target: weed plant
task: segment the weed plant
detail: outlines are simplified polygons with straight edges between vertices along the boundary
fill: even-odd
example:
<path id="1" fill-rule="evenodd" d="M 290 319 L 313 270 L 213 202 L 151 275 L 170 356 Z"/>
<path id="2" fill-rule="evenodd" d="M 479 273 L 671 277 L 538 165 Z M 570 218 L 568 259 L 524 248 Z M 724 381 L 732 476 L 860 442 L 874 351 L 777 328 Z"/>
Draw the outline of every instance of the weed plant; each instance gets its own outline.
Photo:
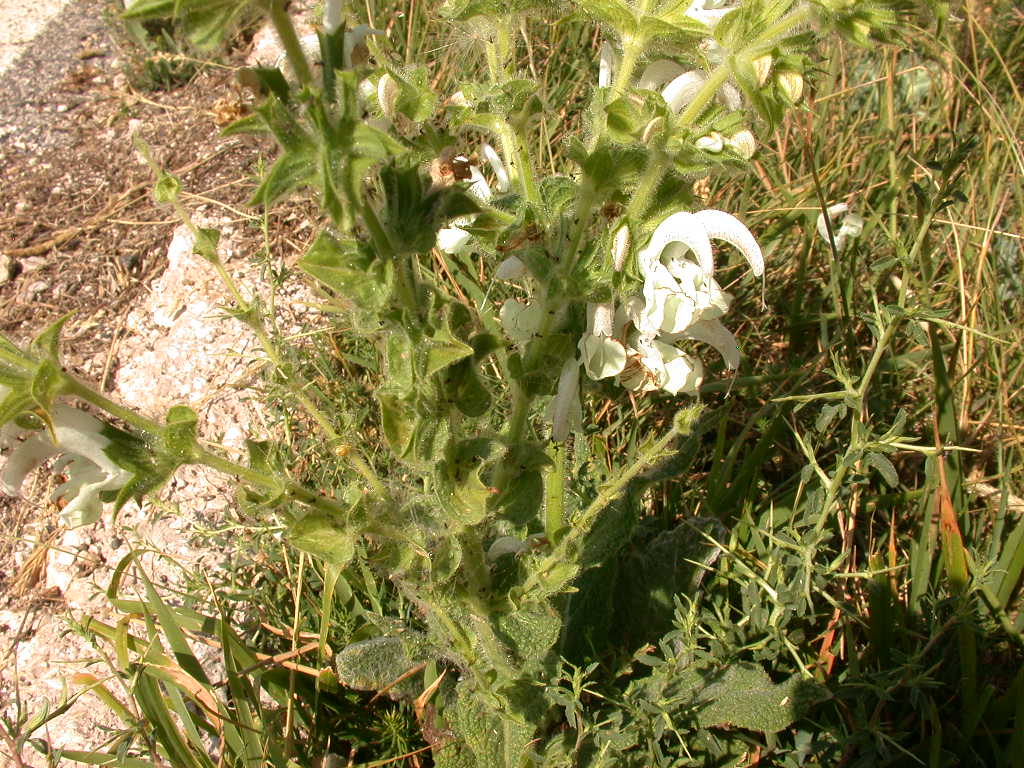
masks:
<path id="1" fill-rule="evenodd" d="M 325 230 L 300 264 L 319 283 L 332 328 L 291 347 L 274 333 L 272 317 L 228 278 L 236 316 L 259 333 L 268 362 L 267 400 L 281 409 L 280 440 L 252 444 L 249 464 L 237 466 L 194 439 L 194 417 L 182 407 L 158 425 L 126 412 L 62 373 L 56 363 L 58 327 L 44 332 L 28 352 L 6 344 L 3 415 L 36 434 L 72 435 L 55 397 L 76 396 L 125 421 L 132 433 L 104 429 L 103 454 L 130 472 L 100 490 L 124 500 L 151 490 L 179 463 L 198 460 L 238 476 L 240 513 L 230 582 L 191 587 L 192 599 L 169 601 L 137 569 L 138 596 L 122 594 L 123 563 L 108 593 L 125 618 L 115 626 L 82 623 L 108 654 L 110 676 L 81 681 L 125 718 L 107 750 L 63 754 L 82 763 L 151 766 L 386 764 L 457 766 L 1024 765 L 1021 473 L 1021 128 L 1024 26 L 1011 3 L 931 9 L 931 16 L 877 3 L 744 3 L 718 20 L 711 5 L 585 2 L 550 10 L 521 3 L 366 8 L 370 28 L 400 18 L 387 40 L 330 19 L 319 41 L 321 71 L 304 63 L 281 4 L 260 6 L 278 26 L 295 74 L 257 71 L 268 97 L 258 114 L 232 130 L 270 129 L 282 150 L 253 197 L 265 205 L 312 188 L 325 209 Z M 744 351 L 739 371 L 727 336 L 696 336 L 723 353 L 700 377 L 692 345 L 661 352 L 661 369 L 643 338 L 601 329 L 602 305 L 620 309 L 642 294 L 632 330 L 666 323 L 672 297 L 654 284 L 658 265 L 691 271 L 713 300 L 719 281 L 732 295 L 729 323 Z M 706 270 L 691 211 L 733 211 L 756 238 L 757 255 L 735 227 L 714 268 Z M 668 91 L 634 87 L 644 67 L 667 56 L 704 74 L 690 100 L 672 108 Z M 241 4 L 139 0 L 136 17 L 166 14 L 223 31 Z M 31 732 L 53 712 L 7 725 L 12 743 L 47 750 Z M 215 232 L 195 228 L 196 250 L 220 271 Z M 157 197 L 181 212 L 176 181 L 158 169 Z M 667 219 L 683 223 L 678 242 L 650 255 Z M 213 681 L 197 647 L 219 649 L 225 679 Z M 129 694 L 129 709 L 105 690 L 117 683 Z M 503 158 L 488 165 L 484 141 L 495 142 Z M 745 129 L 759 136 L 756 155 L 740 137 Z"/>

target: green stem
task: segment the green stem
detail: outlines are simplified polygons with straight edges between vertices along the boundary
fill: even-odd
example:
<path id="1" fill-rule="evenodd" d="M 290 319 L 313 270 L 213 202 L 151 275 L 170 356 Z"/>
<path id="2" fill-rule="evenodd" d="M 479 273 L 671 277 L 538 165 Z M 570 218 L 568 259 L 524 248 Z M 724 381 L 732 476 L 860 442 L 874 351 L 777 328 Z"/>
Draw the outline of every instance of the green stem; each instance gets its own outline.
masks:
<path id="1" fill-rule="evenodd" d="M 285 8 L 285 0 L 269 0 L 267 8 L 272 23 L 283 47 L 289 62 L 300 84 L 304 86 L 312 82 L 312 72 L 290 17 Z"/>
<path id="2" fill-rule="evenodd" d="M 304 504 L 317 507 L 337 514 L 342 512 L 343 508 L 320 495 L 291 480 L 271 476 L 224 457 L 204 447 L 196 445 L 188 463 L 202 464 L 223 473 L 237 477 L 246 484 L 267 489 L 278 489 L 283 484 L 289 496 Z M 69 375 L 64 373 L 61 389 L 66 393 L 85 401 L 150 436 L 156 436 L 163 433 L 165 425 L 145 417 L 115 402 Z"/>
<path id="3" fill-rule="evenodd" d="M 626 221 L 635 220 L 641 216 L 648 206 L 652 197 L 668 168 L 669 160 L 668 156 L 659 149 L 652 149 L 649 156 L 647 166 L 625 212 L 624 217 Z"/>
<path id="4" fill-rule="evenodd" d="M 565 523 L 565 491 L 566 469 L 566 445 L 551 444 L 548 450 L 548 455 L 553 461 L 553 465 L 547 474 L 545 480 L 545 532 L 548 540 L 552 545 L 556 544 L 562 534 Z"/>

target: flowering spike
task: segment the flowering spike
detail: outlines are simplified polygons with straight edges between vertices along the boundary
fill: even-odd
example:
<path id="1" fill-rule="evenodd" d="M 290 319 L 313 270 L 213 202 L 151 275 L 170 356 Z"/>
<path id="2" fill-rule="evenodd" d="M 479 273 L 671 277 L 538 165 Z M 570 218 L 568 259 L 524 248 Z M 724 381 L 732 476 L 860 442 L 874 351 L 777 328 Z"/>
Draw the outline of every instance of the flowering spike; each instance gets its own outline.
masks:
<path id="1" fill-rule="evenodd" d="M 676 62 L 665 59 L 660 59 L 649 64 L 644 70 L 637 83 L 637 88 L 641 90 L 655 90 L 664 86 L 686 72 L 684 68 Z"/>
<path id="2" fill-rule="evenodd" d="M 711 275 L 715 269 L 709 235 L 703 222 L 694 214 L 687 212 L 677 212 L 664 219 L 654 231 L 648 244 L 638 256 L 642 265 L 658 261 L 662 252 L 669 243 L 678 242 L 689 248 L 696 256 L 697 262 L 705 274 Z"/>
<path id="3" fill-rule="evenodd" d="M 723 211 L 708 209 L 693 214 L 703 226 L 708 237 L 728 242 L 740 250 L 748 262 L 754 275 L 761 276 L 764 271 L 764 265 L 763 256 L 760 248 L 750 231 L 735 217 Z"/>

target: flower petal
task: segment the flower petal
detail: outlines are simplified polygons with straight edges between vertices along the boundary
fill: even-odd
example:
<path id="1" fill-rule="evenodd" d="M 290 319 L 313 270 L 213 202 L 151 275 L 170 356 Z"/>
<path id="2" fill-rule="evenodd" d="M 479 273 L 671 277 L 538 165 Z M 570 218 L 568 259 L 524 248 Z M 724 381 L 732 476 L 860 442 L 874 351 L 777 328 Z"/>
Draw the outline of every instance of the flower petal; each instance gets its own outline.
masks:
<path id="1" fill-rule="evenodd" d="M 582 358 L 583 365 L 589 377 L 595 381 L 617 375 L 624 369 L 626 361 L 626 351 L 623 345 L 615 339 L 605 336 L 586 334 L 581 339 L 578 345 Z"/>
<path id="2" fill-rule="evenodd" d="M 740 250 L 748 262 L 754 275 L 761 276 L 764 271 L 763 255 L 759 246 L 750 231 L 735 217 L 723 211 L 708 209 L 693 214 L 703 226 L 708 237 L 728 242 Z"/>
<path id="3" fill-rule="evenodd" d="M 508 191 L 510 187 L 510 178 L 500 157 L 491 145 L 484 143 L 482 146 L 482 153 L 489 164 L 496 178 L 496 185 L 499 193 L 504 193 Z"/>
<path id="4" fill-rule="evenodd" d="M 9 495 L 17 497 L 20 493 L 20 488 L 28 474 L 49 458 L 58 452 L 43 432 L 37 432 L 20 442 L 15 442 L 12 451 L 0 473 L 0 488 Z"/>
<path id="5" fill-rule="evenodd" d="M 440 230 L 437 235 L 437 247 L 443 252 L 451 254 L 462 253 L 466 248 L 472 239 L 472 236 L 464 230 L 458 227 L 447 227 Z"/>
<path id="6" fill-rule="evenodd" d="M 555 397 L 551 404 L 549 414 L 552 424 L 552 441 L 561 442 L 566 439 L 571 431 L 581 429 L 582 425 L 582 408 L 579 397 L 579 374 L 580 362 L 573 358 L 569 358 L 564 364 L 561 372 Z"/>
<path id="7" fill-rule="evenodd" d="M 663 362 L 661 379 L 659 383 L 661 388 L 667 392 L 674 395 L 681 393 L 690 394 L 696 394 L 703 379 L 703 367 L 700 361 L 685 354 L 673 346 L 656 340 L 653 344 L 660 354 Z"/>
<path id="8" fill-rule="evenodd" d="M 682 74 L 671 81 L 662 91 L 662 96 L 666 103 L 673 112 L 678 113 L 694 99 L 706 80 L 705 76 L 695 71 L 690 71 Z"/>
<path id="9" fill-rule="evenodd" d="M 712 345 L 721 354 L 728 368 L 734 370 L 738 368 L 741 359 L 740 352 L 735 336 L 717 319 L 708 319 L 693 324 L 683 333 L 683 337 Z"/>
<path id="10" fill-rule="evenodd" d="M 638 81 L 636 87 L 641 90 L 655 90 L 676 79 L 686 71 L 682 66 L 672 60 L 661 59 L 651 63 L 645 68 Z"/>
<path id="11" fill-rule="evenodd" d="M 607 41 L 603 42 L 600 50 L 599 71 L 598 85 L 602 88 L 610 87 L 615 75 L 615 71 L 618 67 L 618 58 L 611 46 Z"/>
<path id="12" fill-rule="evenodd" d="M 714 271 L 713 254 L 706 225 L 699 215 L 687 212 L 677 212 L 664 219 L 656 228 L 648 244 L 637 256 L 642 268 L 660 260 L 662 252 L 669 243 L 678 242 L 693 251 L 697 262 L 705 273 L 710 274 Z"/>

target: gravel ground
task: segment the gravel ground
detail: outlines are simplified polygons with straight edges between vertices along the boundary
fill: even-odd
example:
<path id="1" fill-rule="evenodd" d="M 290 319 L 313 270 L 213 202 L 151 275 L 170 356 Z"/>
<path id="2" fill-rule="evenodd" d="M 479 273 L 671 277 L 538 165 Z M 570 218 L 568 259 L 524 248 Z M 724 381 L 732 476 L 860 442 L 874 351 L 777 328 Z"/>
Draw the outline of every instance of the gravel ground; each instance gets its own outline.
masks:
<path id="1" fill-rule="evenodd" d="M 87 381 L 100 383 L 112 397 L 157 418 L 175 403 L 190 403 L 201 415 L 203 436 L 237 450 L 245 434 L 263 438 L 269 429 L 252 407 L 254 371 L 244 352 L 253 342 L 239 325 L 222 317 L 223 292 L 206 263 L 193 255 L 181 229 L 149 197 L 150 172 L 135 159 L 128 133 L 131 119 L 138 119 L 159 161 L 181 172 L 184 188 L 218 204 L 190 205 L 202 222 L 224 229 L 224 259 L 248 286 L 259 282 L 248 258 L 265 243 L 244 208 L 258 161 L 271 147 L 260 139 L 219 137 L 219 112 L 245 109 L 229 69 L 205 68 L 172 91 L 140 92 L 127 81 L 124 50 L 106 27 L 112 0 L 0 0 L 0 258 L 9 264 L 0 268 L 0 330 L 22 340 L 68 310 L 77 310 L 65 336 L 66 367 Z M 187 568 L 216 571 L 225 553 L 193 540 L 195 525 L 217 526 L 232 503 L 231 487 L 215 474 L 187 466 L 165 487 L 160 504 L 128 505 L 115 527 L 107 514 L 99 524 L 69 531 L 60 524 L 57 506 L 49 498 L 53 479 L 42 471 L 23 487 L 23 499 L 0 499 L 0 713 L 8 722 L 57 704 L 77 687 L 72 676 L 97 654 L 86 639 L 68 631 L 67 618 L 115 619 L 103 594 L 113 566 L 134 546 L 168 554 Z M 81 749 L 99 747 L 119 722 L 89 695 L 35 734 L 56 746 Z M 301 208 L 272 215 L 272 248 L 283 259 L 305 249 L 311 223 Z M 17 759 L 0 741 L 0 765 L 45 766 L 46 759 L 27 748 Z M 158 583 L 171 584 L 178 570 L 149 562 Z M 252 56 L 268 44 L 265 32 L 252 42 Z M 235 51 L 238 64 L 246 51 Z"/>

